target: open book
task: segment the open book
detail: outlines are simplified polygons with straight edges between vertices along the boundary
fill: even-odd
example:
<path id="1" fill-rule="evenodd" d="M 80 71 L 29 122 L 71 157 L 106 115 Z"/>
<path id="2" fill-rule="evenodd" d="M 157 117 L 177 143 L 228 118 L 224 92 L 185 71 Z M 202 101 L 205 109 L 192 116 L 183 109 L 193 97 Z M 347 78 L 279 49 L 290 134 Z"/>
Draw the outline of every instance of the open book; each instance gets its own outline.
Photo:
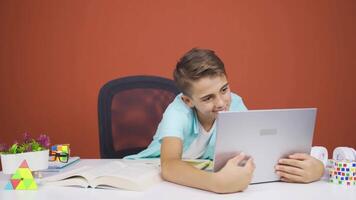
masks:
<path id="1" fill-rule="evenodd" d="M 160 170 L 159 166 L 151 164 L 139 163 L 134 163 L 119 161 L 112 161 L 108 163 L 98 167 L 83 166 L 83 167 L 56 175 L 41 179 L 40 183 L 44 185 L 69 186 L 100 188 L 114 188 L 130 190 L 140 191 L 145 189 L 161 181 Z"/>

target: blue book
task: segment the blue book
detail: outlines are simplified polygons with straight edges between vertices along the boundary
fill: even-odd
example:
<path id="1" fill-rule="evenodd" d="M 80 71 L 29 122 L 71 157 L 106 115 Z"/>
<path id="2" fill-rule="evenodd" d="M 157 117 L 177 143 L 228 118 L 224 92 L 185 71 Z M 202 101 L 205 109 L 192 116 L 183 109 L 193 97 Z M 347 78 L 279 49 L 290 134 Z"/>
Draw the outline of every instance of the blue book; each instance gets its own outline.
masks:
<path id="1" fill-rule="evenodd" d="M 80 160 L 80 157 L 70 157 L 68 161 L 69 162 L 64 163 L 59 161 L 49 161 L 48 169 L 44 170 L 42 170 L 40 171 L 47 172 L 57 172 L 66 167 L 74 163 L 75 163 Z"/>

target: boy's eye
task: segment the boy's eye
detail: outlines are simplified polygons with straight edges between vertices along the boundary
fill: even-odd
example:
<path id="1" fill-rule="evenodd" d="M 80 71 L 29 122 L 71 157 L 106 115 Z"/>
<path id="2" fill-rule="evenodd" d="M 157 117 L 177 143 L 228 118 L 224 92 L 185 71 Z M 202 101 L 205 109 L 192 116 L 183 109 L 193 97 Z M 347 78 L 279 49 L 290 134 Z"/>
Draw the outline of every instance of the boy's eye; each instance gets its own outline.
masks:
<path id="1" fill-rule="evenodd" d="M 226 88 L 223 88 L 222 91 L 224 93 L 228 90 L 227 86 Z"/>
<path id="2" fill-rule="evenodd" d="M 203 101 L 206 102 L 212 99 L 210 98 L 212 97 L 206 97 L 208 98 L 204 98 Z"/>

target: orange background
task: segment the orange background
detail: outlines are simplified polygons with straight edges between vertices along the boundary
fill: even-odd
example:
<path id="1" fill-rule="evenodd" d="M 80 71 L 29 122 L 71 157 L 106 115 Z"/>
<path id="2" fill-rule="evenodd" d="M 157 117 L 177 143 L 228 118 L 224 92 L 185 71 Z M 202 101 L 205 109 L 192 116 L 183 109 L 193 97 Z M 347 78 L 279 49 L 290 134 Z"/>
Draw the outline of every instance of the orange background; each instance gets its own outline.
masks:
<path id="1" fill-rule="evenodd" d="M 46 133 L 51 137 L 52 143 L 70 143 L 74 154 L 87 158 L 99 158 L 97 103 L 98 91 L 103 84 L 114 78 L 139 74 L 164 76 L 170 78 L 177 59 L 191 47 L 213 48 L 225 63 L 232 89 L 244 98 L 245 103 L 249 109 L 311 107 L 318 107 L 318 113 L 315 135 L 313 144 L 326 146 L 330 152 L 337 146 L 356 146 L 355 123 L 355 109 L 356 25 L 356 1 L 350 0 L 290 0 L 259 0 L 240 1 L 234 0 L 111 0 L 81 0 L 35 1 L 1 0 L 0 5 L 0 143 L 10 143 L 20 138 L 23 132 L 28 131 L 36 137 L 41 133 Z"/>

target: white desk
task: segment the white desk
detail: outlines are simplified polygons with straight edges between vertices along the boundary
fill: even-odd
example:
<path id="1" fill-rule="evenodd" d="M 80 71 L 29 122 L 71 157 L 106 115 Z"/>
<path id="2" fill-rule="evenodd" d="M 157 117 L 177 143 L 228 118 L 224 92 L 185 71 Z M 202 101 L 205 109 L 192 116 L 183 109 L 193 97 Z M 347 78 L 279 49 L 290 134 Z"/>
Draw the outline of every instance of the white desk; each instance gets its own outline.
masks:
<path id="1" fill-rule="evenodd" d="M 11 176 L 0 173 L 0 200 L 16 200 L 20 199 L 39 200 L 55 200 L 84 199 L 88 200 L 93 199 L 134 199 L 157 200 L 161 199 L 168 200 L 177 199 L 181 200 L 192 199 L 206 200 L 215 199 L 236 199 L 240 200 L 249 199 L 269 199 L 308 200 L 325 199 L 356 200 L 356 186 L 343 186 L 329 183 L 325 181 L 320 181 L 308 184 L 295 184 L 279 182 L 251 185 L 244 192 L 238 193 L 221 195 L 197 189 L 187 187 L 167 182 L 163 182 L 156 185 L 143 192 L 126 191 L 122 190 L 88 189 L 81 188 L 45 186 L 40 185 L 37 191 L 24 191 L 4 190 L 5 185 Z M 81 161 L 64 170 L 70 170 L 85 165 L 100 165 L 109 160 L 89 159 L 82 159 Z"/>

